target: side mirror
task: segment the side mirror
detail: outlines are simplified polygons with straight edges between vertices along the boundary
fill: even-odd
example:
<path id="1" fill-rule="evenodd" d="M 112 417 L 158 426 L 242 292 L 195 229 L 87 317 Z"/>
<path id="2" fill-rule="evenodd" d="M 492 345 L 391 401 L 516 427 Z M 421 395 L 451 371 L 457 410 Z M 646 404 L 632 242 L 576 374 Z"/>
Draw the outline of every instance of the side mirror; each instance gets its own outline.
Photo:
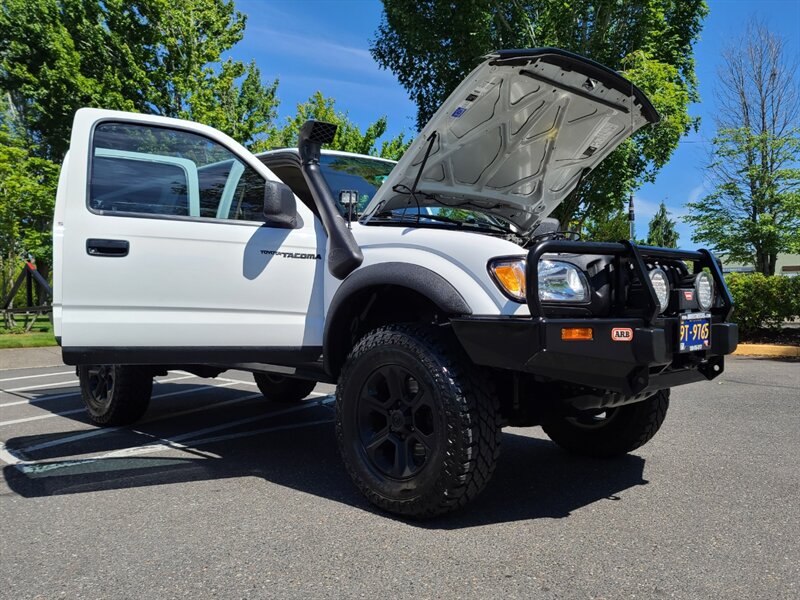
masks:
<path id="1" fill-rule="evenodd" d="M 263 215 L 265 222 L 275 227 L 292 229 L 297 227 L 297 217 L 295 197 L 290 187 L 283 183 L 272 181 L 265 181 L 263 211 Z"/>
<path id="2" fill-rule="evenodd" d="M 534 230 L 532 237 L 536 237 L 555 234 L 561 228 L 558 219 L 552 218 L 543 218 Z"/>
<path id="3" fill-rule="evenodd" d="M 357 190 L 341 190 L 339 193 L 339 202 L 344 210 L 345 216 L 350 222 L 358 218 L 358 208 L 359 194 Z"/>

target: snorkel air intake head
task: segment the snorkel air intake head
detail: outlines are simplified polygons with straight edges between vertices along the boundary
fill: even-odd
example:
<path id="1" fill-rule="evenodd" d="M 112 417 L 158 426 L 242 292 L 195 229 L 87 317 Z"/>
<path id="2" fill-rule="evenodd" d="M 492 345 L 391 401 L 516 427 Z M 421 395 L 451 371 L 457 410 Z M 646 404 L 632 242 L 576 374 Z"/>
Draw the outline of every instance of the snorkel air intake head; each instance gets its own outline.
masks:
<path id="1" fill-rule="evenodd" d="M 337 129 L 336 125 L 319 121 L 309 120 L 304 123 L 298 134 L 298 148 L 302 164 L 301 169 L 317 206 L 320 218 L 328 235 L 327 264 L 330 273 L 339 280 L 343 279 L 363 263 L 363 255 L 339 210 L 319 168 L 320 153 L 322 145 L 332 143 Z"/>

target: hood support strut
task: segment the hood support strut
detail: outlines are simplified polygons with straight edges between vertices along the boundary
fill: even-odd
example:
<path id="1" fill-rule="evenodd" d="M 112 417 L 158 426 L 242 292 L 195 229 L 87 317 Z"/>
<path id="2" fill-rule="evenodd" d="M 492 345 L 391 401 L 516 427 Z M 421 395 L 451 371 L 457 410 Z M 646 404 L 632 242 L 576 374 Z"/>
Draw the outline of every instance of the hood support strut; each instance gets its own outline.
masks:
<path id="1" fill-rule="evenodd" d="M 337 208 L 333 197 L 319 168 L 321 145 L 332 143 L 337 129 L 336 125 L 308 119 L 301 128 L 298 135 L 298 147 L 301 160 L 301 169 L 317 206 L 320 218 L 328 236 L 327 265 L 329 272 L 338 279 L 342 280 L 363 263 L 363 254 L 345 221 Z"/>

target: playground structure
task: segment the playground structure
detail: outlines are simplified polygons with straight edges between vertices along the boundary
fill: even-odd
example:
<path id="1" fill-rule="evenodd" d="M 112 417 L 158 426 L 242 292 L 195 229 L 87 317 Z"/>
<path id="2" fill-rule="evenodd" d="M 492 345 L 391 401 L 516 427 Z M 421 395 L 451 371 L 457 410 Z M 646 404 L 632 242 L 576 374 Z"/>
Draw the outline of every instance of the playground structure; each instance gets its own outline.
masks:
<path id="1" fill-rule="evenodd" d="M 48 282 L 37 269 L 33 258 L 30 257 L 24 261 L 24 266 L 15 280 L 9 292 L 3 300 L 0 306 L 3 316 L 3 321 L 8 329 L 13 329 L 17 327 L 17 316 L 22 316 L 24 331 L 29 332 L 35 324 L 38 317 L 44 314 L 52 315 L 52 307 L 48 301 L 52 296 L 52 289 Z M 14 298 L 24 282 L 26 289 L 26 305 L 22 307 L 13 307 Z M 39 296 L 43 303 L 39 304 L 34 303 L 34 286 L 39 287 L 42 292 Z"/>

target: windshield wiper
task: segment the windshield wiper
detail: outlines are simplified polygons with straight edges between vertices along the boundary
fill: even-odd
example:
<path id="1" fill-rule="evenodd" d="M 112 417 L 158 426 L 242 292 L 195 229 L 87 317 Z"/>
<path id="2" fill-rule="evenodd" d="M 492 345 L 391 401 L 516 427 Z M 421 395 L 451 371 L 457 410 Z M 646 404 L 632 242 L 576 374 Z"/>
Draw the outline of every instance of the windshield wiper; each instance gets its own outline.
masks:
<path id="1" fill-rule="evenodd" d="M 515 234 L 512 230 L 491 222 L 463 221 L 451 218 L 444 215 L 424 214 L 421 213 L 417 215 L 376 215 L 375 218 L 392 222 L 407 222 L 420 223 L 421 220 L 431 220 L 451 224 L 460 229 L 464 228 L 488 230 L 494 230 L 509 234 Z"/>

